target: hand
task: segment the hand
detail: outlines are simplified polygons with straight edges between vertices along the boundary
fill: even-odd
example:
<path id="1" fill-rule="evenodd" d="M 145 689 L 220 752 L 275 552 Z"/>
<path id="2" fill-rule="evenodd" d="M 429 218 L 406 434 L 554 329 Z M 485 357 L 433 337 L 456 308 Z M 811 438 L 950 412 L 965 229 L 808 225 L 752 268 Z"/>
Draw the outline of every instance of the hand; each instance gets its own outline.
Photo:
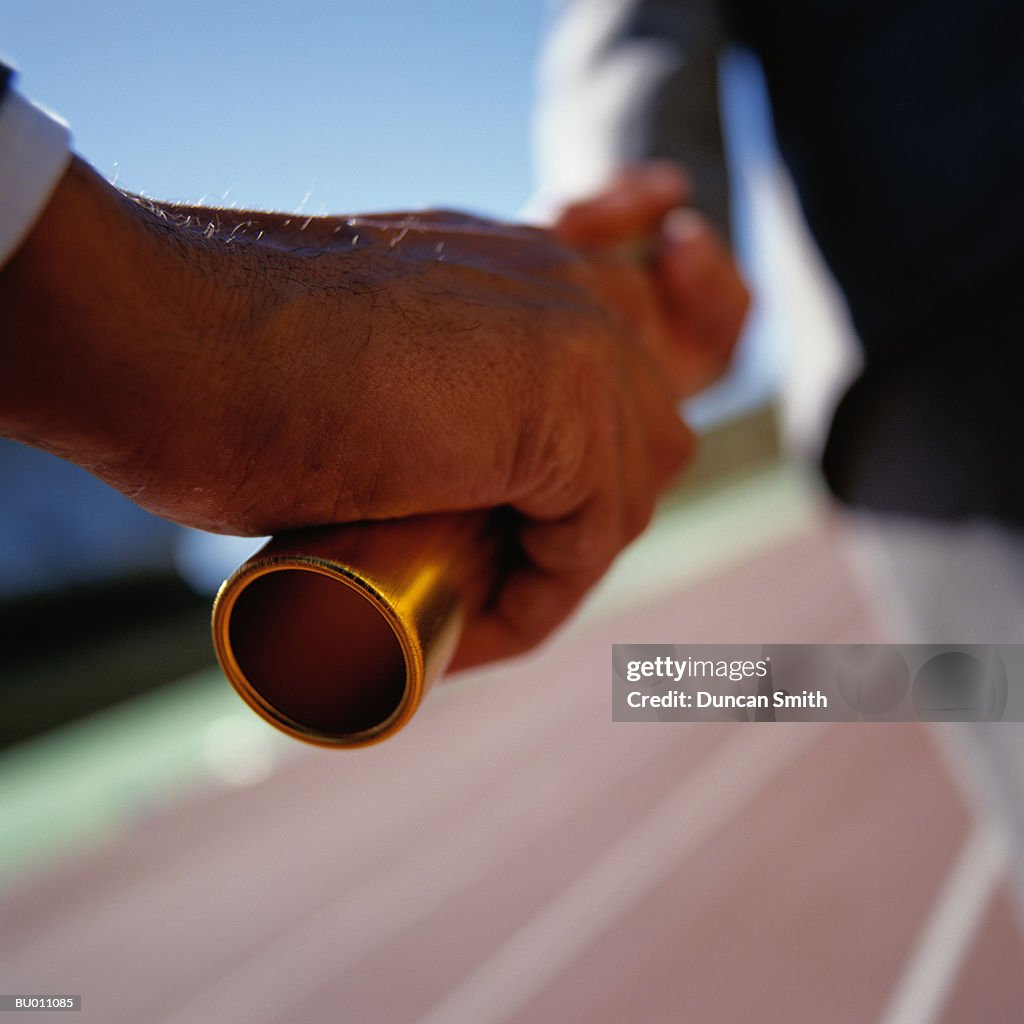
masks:
<path id="1" fill-rule="evenodd" d="M 718 379 L 727 369 L 750 304 L 749 293 L 728 250 L 711 225 L 697 211 L 684 205 L 692 200 L 689 181 L 677 165 L 661 161 L 638 164 L 622 171 L 608 187 L 594 196 L 566 207 L 553 227 L 564 242 L 583 248 L 605 272 L 595 287 L 601 298 L 618 310 L 655 359 L 671 376 L 671 384 L 682 396 L 694 395 Z M 610 257 L 602 264 L 596 254 L 619 255 L 618 267 Z"/>
<path id="2" fill-rule="evenodd" d="M 468 627 L 457 660 L 463 666 L 527 649 L 551 631 L 648 520 L 656 494 L 690 456 L 693 439 L 675 413 L 673 352 L 665 350 L 663 366 L 627 330 L 618 311 L 594 293 L 606 270 L 543 232 L 444 213 L 302 220 L 281 215 L 176 209 L 124 197 L 76 160 L 28 241 L 0 276 L 0 299 L 6 320 L 0 399 L 2 431 L 80 463 L 155 513 L 181 523 L 227 533 L 266 534 L 294 527 L 505 505 L 514 512 L 518 559 L 486 614 Z"/>

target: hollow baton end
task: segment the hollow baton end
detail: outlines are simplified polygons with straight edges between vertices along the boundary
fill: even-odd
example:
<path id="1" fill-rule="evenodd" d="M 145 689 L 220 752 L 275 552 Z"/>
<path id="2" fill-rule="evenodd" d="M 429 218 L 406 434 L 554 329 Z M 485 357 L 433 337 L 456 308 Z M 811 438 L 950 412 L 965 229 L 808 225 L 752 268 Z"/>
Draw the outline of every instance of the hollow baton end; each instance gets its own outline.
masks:
<path id="1" fill-rule="evenodd" d="M 323 747 L 362 747 L 390 737 L 410 721 L 432 684 L 445 670 L 457 645 L 466 607 L 479 598 L 482 554 L 493 549 L 482 541 L 482 517 L 475 515 L 450 515 L 305 530 L 277 537 L 244 564 L 221 587 L 214 602 L 212 624 L 214 646 L 223 671 L 240 696 L 258 714 L 286 734 Z"/>

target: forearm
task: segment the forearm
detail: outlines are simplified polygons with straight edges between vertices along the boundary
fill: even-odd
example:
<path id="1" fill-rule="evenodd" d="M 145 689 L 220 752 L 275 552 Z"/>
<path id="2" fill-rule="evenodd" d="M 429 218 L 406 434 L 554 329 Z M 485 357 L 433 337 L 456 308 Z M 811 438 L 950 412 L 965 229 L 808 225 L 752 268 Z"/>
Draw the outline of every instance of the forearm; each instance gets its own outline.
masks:
<path id="1" fill-rule="evenodd" d="M 0 346 L 4 372 L 0 379 L 0 426 L 4 434 L 60 452 L 87 446 L 98 457 L 102 437 L 109 432 L 109 411 L 104 409 L 106 388 L 95 388 L 96 382 L 110 373 L 117 375 L 127 369 L 127 353 L 120 348 L 126 342 L 116 324 L 126 314 L 130 295 L 139 288 L 138 277 L 145 272 L 140 255 L 140 228 L 136 208 L 77 159 L 68 169 L 25 243 L 0 274 L 0 307 L 4 312 L 5 330 Z"/>
<path id="2" fill-rule="evenodd" d="M 231 340 L 228 324 L 252 322 L 252 312 L 240 307 L 253 296 L 238 289 L 209 287 L 212 278 L 223 286 L 231 268 L 214 268 L 217 247 L 199 232 L 162 222 L 150 209 L 108 184 L 84 162 L 75 158 L 24 244 L 0 273 L 0 304 L 6 325 L 0 345 L 0 433 L 59 454 L 108 478 L 108 468 L 157 443 L 192 382 L 199 382 Z M 237 308 L 227 309 L 227 295 Z"/>

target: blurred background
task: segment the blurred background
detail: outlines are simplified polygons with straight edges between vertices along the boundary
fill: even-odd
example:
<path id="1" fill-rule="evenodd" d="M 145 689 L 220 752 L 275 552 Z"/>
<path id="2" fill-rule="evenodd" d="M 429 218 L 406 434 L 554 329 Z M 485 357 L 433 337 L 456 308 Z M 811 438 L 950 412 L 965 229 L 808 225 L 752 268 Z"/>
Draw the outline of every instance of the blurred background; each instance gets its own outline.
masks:
<path id="1" fill-rule="evenodd" d="M 351 753 L 306 749 L 275 734 L 240 703 L 213 665 L 208 622 L 212 591 L 258 543 L 181 529 L 151 517 L 69 464 L 6 441 L 0 454 L 0 992 L 81 992 L 86 1020 L 469 1022 L 542 1021 L 1012 1021 L 1024 1016 L 1024 995 L 1014 971 L 1024 952 L 1003 882 L 1005 851 L 997 831 L 969 809 L 949 768 L 948 737 L 913 726 L 613 725 L 608 718 L 609 645 L 614 642 L 878 642 L 890 639 L 881 599 L 856 576 L 813 468 L 833 395 L 855 368 L 846 318 L 803 226 L 774 149 L 760 69 L 752 55 L 733 50 L 725 57 L 721 102 L 734 189 L 736 245 L 757 297 L 733 375 L 687 410 L 705 437 L 700 459 L 570 627 L 535 656 L 442 686 L 408 731 L 379 748 Z M 7 3 L 0 8 L 0 49 L 20 70 L 20 91 L 68 119 L 78 151 L 118 185 L 163 199 L 319 214 L 446 205 L 512 219 L 528 208 L 536 186 L 532 145 L 535 68 L 548 12 L 543 0 L 488 6 L 466 0 L 276 4 Z"/>

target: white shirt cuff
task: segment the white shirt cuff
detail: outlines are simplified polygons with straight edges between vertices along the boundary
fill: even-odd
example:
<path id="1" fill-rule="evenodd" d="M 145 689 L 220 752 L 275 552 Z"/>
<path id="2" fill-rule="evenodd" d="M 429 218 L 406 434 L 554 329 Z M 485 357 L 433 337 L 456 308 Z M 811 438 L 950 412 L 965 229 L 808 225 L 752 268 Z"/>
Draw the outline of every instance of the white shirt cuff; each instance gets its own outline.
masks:
<path id="1" fill-rule="evenodd" d="M 0 268 L 16 252 L 41 214 L 70 161 L 70 133 L 67 125 L 55 116 L 30 103 L 10 88 L 0 103 Z"/>

